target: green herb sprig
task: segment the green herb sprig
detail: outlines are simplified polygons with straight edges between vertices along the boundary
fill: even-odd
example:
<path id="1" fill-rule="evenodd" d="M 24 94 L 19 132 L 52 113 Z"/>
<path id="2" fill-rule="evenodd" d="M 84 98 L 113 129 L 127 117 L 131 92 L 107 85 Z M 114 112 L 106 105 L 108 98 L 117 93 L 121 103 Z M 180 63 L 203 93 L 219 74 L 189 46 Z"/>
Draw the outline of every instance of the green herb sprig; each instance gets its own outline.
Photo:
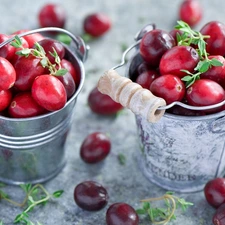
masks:
<path id="1" fill-rule="evenodd" d="M 55 49 L 53 47 L 52 52 L 49 52 L 51 56 L 53 56 L 55 60 L 55 64 L 52 64 L 48 57 L 47 56 L 45 51 L 43 47 L 37 42 L 35 44 L 35 48 L 25 48 L 23 47 L 21 38 L 19 36 L 15 36 L 14 41 L 10 42 L 13 47 L 20 49 L 15 53 L 18 55 L 22 56 L 27 57 L 30 55 L 32 55 L 37 58 L 40 59 L 40 62 L 43 67 L 48 69 L 51 75 L 57 76 L 61 76 L 66 74 L 67 72 L 67 70 L 63 68 L 61 68 L 60 59 Z"/>
<path id="2" fill-rule="evenodd" d="M 22 184 L 24 185 L 20 185 L 20 186 L 25 193 L 26 195 L 22 203 L 15 202 L 14 200 L 10 199 L 8 195 L 0 189 L 0 200 L 3 199 L 16 206 L 23 207 L 21 208 L 26 208 L 19 214 L 15 217 L 14 222 L 15 224 L 20 223 L 28 225 L 34 225 L 34 223 L 30 221 L 28 213 L 34 209 L 36 207 L 40 205 L 46 205 L 51 199 L 58 198 L 63 194 L 63 190 L 58 190 L 51 194 L 40 184 L 33 185 L 29 184 Z M 38 221 L 36 225 L 41 225 Z"/>
<path id="3" fill-rule="evenodd" d="M 185 82 L 186 82 L 186 86 L 187 88 L 193 84 L 196 80 L 200 79 L 200 75 L 205 72 L 209 70 L 212 66 L 222 66 L 223 64 L 215 58 L 211 59 L 208 58 L 208 54 L 206 50 L 206 44 L 205 39 L 209 38 L 211 36 L 206 35 L 202 35 L 200 32 L 192 30 L 190 26 L 186 23 L 183 21 L 177 21 L 177 26 L 176 24 L 175 29 L 182 31 L 182 34 L 177 33 L 177 44 L 178 46 L 182 45 L 186 46 L 190 46 L 192 45 L 197 46 L 196 50 L 197 50 L 199 57 L 200 60 L 194 70 L 197 73 L 192 73 L 186 70 L 181 70 L 186 73 L 188 74 L 181 79 Z"/>
<path id="4" fill-rule="evenodd" d="M 172 192 L 167 192 L 166 194 L 160 197 L 141 200 L 143 204 L 142 208 L 136 210 L 137 214 L 142 215 L 147 215 L 152 223 L 155 224 L 166 224 L 170 221 L 176 219 L 175 213 L 176 209 L 181 208 L 184 213 L 186 211 L 188 207 L 193 205 L 193 203 L 185 201 L 185 199 L 174 196 Z M 165 207 L 161 208 L 162 207 L 152 207 L 152 206 L 150 202 L 162 201 L 160 200 L 163 200 L 165 204 Z"/>

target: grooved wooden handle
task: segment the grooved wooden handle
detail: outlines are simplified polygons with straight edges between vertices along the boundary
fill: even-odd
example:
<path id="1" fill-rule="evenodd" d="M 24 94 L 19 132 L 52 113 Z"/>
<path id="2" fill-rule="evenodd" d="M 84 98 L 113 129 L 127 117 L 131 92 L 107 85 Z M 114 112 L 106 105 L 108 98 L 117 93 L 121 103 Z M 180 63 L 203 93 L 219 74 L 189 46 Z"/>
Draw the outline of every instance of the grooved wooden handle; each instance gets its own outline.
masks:
<path id="1" fill-rule="evenodd" d="M 161 98 L 155 96 L 148 90 L 143 88 L 138 84 L 133 82 L 128 78 L 121 76 L 114 70 L 109 70 L 104 73 L 100 78 L 98 82 L 98 90 L 102 93 L 108 95 L 115 101 L 119 103 L 125 107 L 130 109 L 133 113 L 137 115 L 141 115 L 145 118 L 150 122 L 157 122 L 164 114 L 165 110 L 156 110 L 161 106 L 165 106 L 166 104 L 165 100 Z"/>

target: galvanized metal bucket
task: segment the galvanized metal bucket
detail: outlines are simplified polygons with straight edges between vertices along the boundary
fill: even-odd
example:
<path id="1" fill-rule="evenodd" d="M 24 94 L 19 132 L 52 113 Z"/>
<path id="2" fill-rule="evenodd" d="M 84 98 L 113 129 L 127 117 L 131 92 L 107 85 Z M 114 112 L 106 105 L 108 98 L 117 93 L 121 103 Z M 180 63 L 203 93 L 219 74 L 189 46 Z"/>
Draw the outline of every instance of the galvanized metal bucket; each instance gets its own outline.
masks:
<path id="1" fill-rule="evenodd" d="M 74 66 L 80 79 L 80 84 L 76 87 L 76 91 L 63 108 L 60 110 L 39 116 L 30 118 L 21 119 L 17 119 L 0 116 L 0 181 L 9 184 L 34 183 L 38 183 L 46 181 L 52 178 L 59 173 L 65 164 L 65 144 L 72 120 L 73 111 L 78 95 L 80 92 L 84 83 L 85 75 L 83 61 L 86 59 L 88 47 L 84 44 L 83 40 L 67 31 L 59 28 L 43 28 L 24 33 L 18 36 L 23 36 L 37 32 L 53 31 L 67 33 L 72 39 L 71 46 L 65 46 L 66 52 L 66 57 Z"/>
<path id="2" fill-rule="evenodd" d="M 201 116 L 182 116 L 171 114 L 166 112 L 158 122 L 154 123 L 150 123 L 143 117 L 139 115 L 136 115 L 136 121 L 140 143 L 140 153 L 138 157 L 140 167 L 145 176 L 152 182 L 168 190 L 183 192 L 192 192 L 199 191 L 203 189 L 207 181 L 216 177 L 220 177 L 225 175 L 225 111 L 213 114 Z M 134 80 L 131 74 L 137 65 L 139 65 L 142 59 L 137 51 L 127 64 L 127 76 Z"/>

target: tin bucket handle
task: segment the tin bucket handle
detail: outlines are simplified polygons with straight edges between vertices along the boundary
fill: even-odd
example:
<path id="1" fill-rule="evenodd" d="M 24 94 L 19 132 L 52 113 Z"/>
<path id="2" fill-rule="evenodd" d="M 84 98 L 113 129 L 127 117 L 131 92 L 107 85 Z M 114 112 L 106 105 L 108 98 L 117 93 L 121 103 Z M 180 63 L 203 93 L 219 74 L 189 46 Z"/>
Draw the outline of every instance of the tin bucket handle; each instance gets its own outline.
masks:
<path id="1" fill-rule="evenodd" d="M 70 48 L 75 51 L 79 58 L 84 62 L 87 58 L 88 53 L 89 49 L 89 46 L 85 45 L 85 44 L 82 38 L 79 37 L 72 34 L 72 33 L 67 30 L 61 28 L 55 27 L 46 27 L 44 28 L 40 28 L 32 30 L 18 34 L 1 43 L 0 44 L 0 48 L 14 40 L 16 36 L 21 37 L 36 33 L 48 32 L 52 32 L 52 31 L 66 34 L 70 37 L 72 41 L 70 45 Z"/>

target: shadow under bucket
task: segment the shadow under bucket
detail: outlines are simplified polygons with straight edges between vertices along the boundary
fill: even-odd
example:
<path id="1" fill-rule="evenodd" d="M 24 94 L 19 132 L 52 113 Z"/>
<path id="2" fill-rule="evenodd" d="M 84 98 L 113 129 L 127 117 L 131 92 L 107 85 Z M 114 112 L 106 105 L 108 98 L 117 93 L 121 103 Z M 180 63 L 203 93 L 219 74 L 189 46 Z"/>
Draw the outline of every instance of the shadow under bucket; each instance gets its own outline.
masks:
<path id="1" fill-rule="evenodd" d="M 225 111 L 213 114 L 201 116 L 183 116 L 171 114 L 166 112 L 158 122 L 154 123 L 150 123 L 143 116 L 135 115 L 141 150 L 138 158 L 140 167 L 143 173 L 150 181 L 167 190 L 182 192 L 193 192 L 203 190 L 206 182 L 216 177 L 220 177 L 224 176 L 225 172 Z M 128 63 L 127 68 L 127 77 L 131 77 L 131 81 L 136 79 L 132 76 L 134 70 L 141 61 L 140 55 L 137 52 Z"/>
<path id="2" fill-rule="evenodd" d="M 79 54 L 79 46 L 83 52 L 87 50 L 82 40 L 77 37 L 72 36 L 77 42 L 72 41 L 71 46 L 64 46 L 66 51 L 65 59 L 69 60 L 73 65 L 80 80 L 73 95 L 67 102 L 65 106 L 60 110 L 52 112 L 36 117 L 17 119 L 0 116 L 0 181 L 9 184 L 34 183 L 39 183 L 44 182 L 52 178 L 59 173 L 65 164 L 65 145 L 68 133 L 71 125 L 73 112 L 77 97 L 81 90 L 84 82 L 85 76 L 83 61 L 86 57 L 82 58 Z M 52 28 L 53 31 L 68 32 L 62 29 L 56 28 Z M 43 28 L 38 30 L 38 32 L 43 30 Z M 44 29 L 45 32 L 49 29 Z"/>

